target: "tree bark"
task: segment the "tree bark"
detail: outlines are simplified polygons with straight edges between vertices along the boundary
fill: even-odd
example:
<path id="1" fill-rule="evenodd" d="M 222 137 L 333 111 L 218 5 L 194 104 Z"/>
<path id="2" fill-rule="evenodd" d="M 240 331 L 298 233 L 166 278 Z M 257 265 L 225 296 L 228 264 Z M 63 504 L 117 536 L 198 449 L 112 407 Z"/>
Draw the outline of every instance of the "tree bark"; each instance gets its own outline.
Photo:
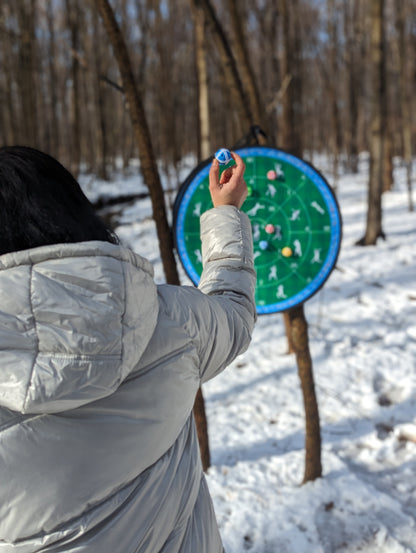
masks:
<path id="1" fill-rule="evenodd" d="M 281 0 L 281 8 L 283 28 L 283 41 L 284 43 L 282 65 L 282 80 L 290 76 L 290 81 L 284 94 L 282 100 L 282 119 L 279 144 L 281 142 L 283 149 L 298 157 L 302 157 L 303 151 L 301 124 L 302 90 L 301 68 L 302 66 L 300 42 L 300 31 L 297 11 L 298 9 L 298 0 Z"/>
<path id="2" fill-rule="evenodd" d="M 55 63 L 56 55 L 55 33 L 54 20 L 54 15 L 52 3 L 47 3 L 47 10 L 46 12 L 49 36 L 48 45 L 48 69 L 50 105 L 50 114 L 51 118 L 50 129 L 50 150 L 52 155 L 60 160 L 60 138 L 59 129 L 58 106 L 58 99 L 56 83 L 57 79 Z"/>
<path id="3" fill-rule="evenodd" d="M 315 479 L 322 475 L 321 455 L 321 438 L 318 406 L 315 391 L 312 360 L 309 349 L 308 328 L 303 303 L 290 309 L 284 313 L 284 318 L 288 340 L 289 350 L 295 353 L 303 396 L 305 415 L 305 458 L 304 483 Z M 289 3 L 288 0 L 281 0 L 284 34 L 283 71 L 283 77 L 290 75 L 292 79 L 284 96 L 282 120 L 281 143 L 283 149 L 298 157 L 302 157 L 303 149 L 301 134 L 300 121 L 302 100 L 301 73 L 301 48 L 298 24 L 298 0 Z"/>
<path id="4" fill-rule="evenodd" d="M 233 50 L 237 64 L 242 86 L 245 92 L 245 95 L 250 105 L 250 109 L 253 124 L 260 125 L 263 130 L 269 135 L 268 125 L 263 107 L 261 101 L 256 79 L 251 65 L 249 56 L 246 45 L 247 41 L 245 36 L 239 11 L 236 0 L 227 0 L 227 4 L 231 19 L 231 23 L 233 31 L 233 38 L 232 42 Z"/>
<path id="5" fill-rule="evenodd" d="M 305 413 L 306 434 L 305 443 L 305 465 L 303 483 L 322 477 L 320 421 L 312 368 L 312 361 L 309 349 L 308 328 L 304 313 L 303 304 L 293 308 L 288 311 L 292 337 L 298 368 L 298 372 L 302 389 Z"/>
<path id="6" fill-rule="evenodd" d="M 205 403 L 202 390 L 199 387 L 196 397 L 193 409 L 193 412 L 196 424 L 197 431 L 202 465 L 204 472 L 206 472 L 211 465 L 208 432 L 208 424 L 205 409 Z"/>
<path id="7" fill-rule="evenodd" d="M 203 8 L 198 0 L 191 0 L 195 32 L 195 53 L 197 73 L 198 89 L 199 138 L 198 143 L 199 147 L 198 158 L 200 160 L 207 159 L 211 153 L 210 131 L 209 108 L 208 81 L 208 77 L 206 55 L 205 26 L 205 16 Z"/>
<path id="8" fill-rule="evenodd" d="M 371 0 L 371 61 L 372 75 L 371 128 L 370 151 L 370 167 L 366 229 L 364 237 L 358 241 L 356 245 L 375 245 L 379 237 L 385 237 L 382 227 L 382 200 L 384 169 L 384 158 L 386 115 L 385 55 L 384 48 L 384 0 Z"/>
<path id="9" fill-rule="evenodd" d="M 16 5 L 18 22 L 20 31 L 19 52 L 18 83 L 19 83 L 22 119 L 22 127 L 24 142 L 33 147 L 38 146 L 39 127 L 37 119 L 37 89 L 35 75 L 36 38 L 35 31 L 35 23 L 36 17 L 34 0 L 20 1 Z"/>
<path id="10" fill-rule="evenodd" d="M 392 134 L 390 130 L 391 125 L 387 121 L 386 125 L 387 125 L 384 142 L 383 165 L 383 192 L 391 191 L 394 187 L 394 174 L 393 151 L 393 147 Z M 388 119 L 388 113 L 387 116 Z"/>
<path id="11" fill-rule="evenodd" d="M 411 101 L 408 83 L 408 57 L 406 51 L 406 35 L 405 31 L 406 21 L 406 5 L 405 0 L 396 0 L 395 4 L 396 16 L 395 24 L 397 33 L 399 78 L 399 98 L 401 118 L 401 123 L 403 147 L 403 157 L 406 167 L 406 178 L 408 194 L 408 208 L 410 212 L 414 210 L 412 194 L 412 124 Z"/>
<path id="12" fill-rule="evenodd" d="M 295 0 L 293 7 L 287 0 L 281 0 L 280 4 L 282 20 L 283 30 L 282 80 L 288 80 L 288 85 L 282 97 L 282 118 L 279 142 L 280 147 L 286 151 L 298 157 L 302 157 L 303 151 L 300 129 L 299 113 L 301 102 L 301 86 L 299 72 L 299 47 L 300 47 L 298 35 L 299 31 L 295 31 L 297 0 Z M 288 353 L 294 353 L 295 349 L 292 340 L 291 324 L 288 312 L 284 312 L 283 315 L 288 343 Z"/>
<path id="13" fill-rule="evenodd" d="M 16 82 L 15 77 L 16 77 L 15 70 L 18 64 L 13 53 L 14 48 L 12 35 L 3 31 L 0 35 L 0 46 L 3 53 L 3 61 L 2 65 L 4 80 L 4 104 L 5 108 L 4 115 L 6 126 L 4 130 L 6 136 L 5 141 L 6 144 L 16 144 L 19 140 L 20 122 L 20 118 L 14 102 L 14 86 Z M 0 3 L 0 16 L 1 20 L 6 19 L 7 15 L 6 5 Z"/>
<path id="14" fill-rule="evenodd" d="M 338 89 L 339 77 L 338 44 L 337 11 L 334 0 L 327 0 L 328 33 L 329 39 L 329 72 L 328 89 L 331 113 L 331 119 L 332 135 L 330 140 L 333 159 L 333 186 L 335 190 L 337 189 L 339 166 L 339 158 L 342 147 L 340 118 L 338 100 L 339 96 Z"/>
<path id="15" fill-rule="evenodd" d="M 361 81 L 360 76 L 362 60 L 357 54 L 357 46 L 362 38 L 362 34 L 360 28 L 361 24 L 359 19 L 358 0 L 344 0 L 344 32 L 346 44 L 344 51 L 345 68 L 347 85 L 347 106 L 348 106 L 344 137 L 346 147 L 347 161 L 347 168 L 354 173 L 358 173 L 358 117 L 359 113 L 358 106 L 359 103 L 358 96 Z"/>
<path id="16" fill-rule="evenodd" d="M 98 17 L 96 11 L 93 12 L 93 49 L 94 71 L 94 80 L 93 85 L 97 115 L 97 122 L 95 134 L 98 148 L 98 160 L 96 160 L 95 166 L 98 167 L 98 176 L 104 180 L 108 180 L 107 163 L 107 127 L 105 115 L 105 96 L 103 88 L 104 85 L 100 76 L 106 72 L 102 70 L 102 51 L 98 23 Z"/>
<path id="17" fill-rule="evenodd" d="M 81 127 L 80 120 L 81 116 L 80 109 L 80 90 L 79 63 L 77 55 L 72 55 L 71 74 L 72 85 L 71 96 L 71 172 L 76 176 L 78 175 L 81 161 Z M 78 0 L 66 0 L 67 17 L 71 35 L 71 48 L 73 52 L 78 53 L 79 49 L 80 9 L 79 10 Z"/>

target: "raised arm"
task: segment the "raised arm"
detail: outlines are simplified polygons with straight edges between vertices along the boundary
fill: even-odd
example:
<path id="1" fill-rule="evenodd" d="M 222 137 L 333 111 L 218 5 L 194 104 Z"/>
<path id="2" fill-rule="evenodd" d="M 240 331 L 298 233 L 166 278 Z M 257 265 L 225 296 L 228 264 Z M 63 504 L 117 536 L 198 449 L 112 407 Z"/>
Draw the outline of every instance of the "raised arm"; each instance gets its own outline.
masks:
<path id="1" fill-rule="evenodd" d="M 254 269 L 251 225 L 247 215 L 239 210 L 247 195 L 247 187 L 244 178 L 245 164 L 239 155 L 231 153 L 237 165 L 225 170 L 219 179 L 219 163 L 214 159 L 210 171 L 210 192 L 215 207 L 201 216 L 201 231 L 203 270 L 198 288 L 207 295 L 207 310 L 204 323 L 208 331 L 202 349 L 202 364 L 203 380 L 210 378 L 231 362 L 238 354 L 243 352 L 248 346 L 256 317 L 256 309 L 254 295 L 256 276 Z"/>

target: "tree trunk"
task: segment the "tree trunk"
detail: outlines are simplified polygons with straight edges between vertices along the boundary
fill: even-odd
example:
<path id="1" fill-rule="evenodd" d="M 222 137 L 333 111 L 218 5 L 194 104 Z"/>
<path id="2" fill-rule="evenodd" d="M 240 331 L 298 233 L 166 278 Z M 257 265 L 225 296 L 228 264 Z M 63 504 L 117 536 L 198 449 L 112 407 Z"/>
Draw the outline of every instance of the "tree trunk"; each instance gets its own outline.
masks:
<path id="1" fill-rule="evenodd" d="M 383 192 L 390 191 L 394 188 L 394 175 L 393 152 L 393 147 L 392 134 L 390 130 L 391 125 L 387 124 L 387 130 L 385 134 L 384 145 L 383 177 Z"/>
<path id="2" fill-rule="evenodd" d="M 206 56 L 205 25 L 205 15 L 202 6 L 198 0 L 191 0 L 195 32 L 195 51 L 198 86 L 198 97 L 199 133 L 198 145 L 199 145 L 198 159 L 201 160 L 207 159 L 211 154 L 209 110 L 208 79 Z"/>
<path id="3" fill-rule="evenodd" d="M 203 394 L 201 388 L 200 388 L 197 393 L 193 409 L 193 412 L 196 424 L 201 458 L 203 470 L 206 472 L 211 465 L 210 456 L 210 452 L 208 434 L 208 426 L 205 408 L 205 404 Z"/>
<path id="4" fill-rule="evenodd" d="M 399 88 L 399 98 L 401 118 L 401 123 L 403 147 L 403 156 L 406 167 L 406 178 L 408 194 L 408 205 L 409 211 L 413 211 L 412 184 L 412 126 L 411 101 L 408 83 L 408 57 L 406 51 L 406 35 L 405 31 L 406 17 L 406 5 L 405 0 L 396 0 L 395 4 L 396 16 L 395 27 L 396 25 L 398 48 Z"/>
<path id="5" fill-rule="evenodd" d="M 257 83 L 251 65 L 246 45 L 247 41 L 245 36 L 239 11 L 236 0 L 227 0 L 228 9 L 231 16 L 231 23 L 233 31 L 233 38 L 232 42 L 233 50 L 237 64 L 242 86 L 250 106 L 250 111 L 252 115 L 252 123 L 259 125 L 269 135 L 268 123 L 265 114 L 261 101 Z"/>
<path id="6" fill-rule="evenodd" d="M 303 304 L 293 308 L 288 311 L 290 323 L 293 344 L 294 346 L 303 396 L 305 415 L 306 432 L 305 449 L 305 465 L 303 482 L 306 483 L 322 476 L 320 421 L 312 368 L 312 361 L 309 349 L 308 330 L 307 324 L 304 313 Z"/>
<path id="7" fill-rule="evenodd" d="M 105 96 L 103 88 L 104 86 L 100 77 L 104 72 L 101 67 L 102 61 L 102 52 L 97 13 L 96 11 L 92 14 L 93 20 L 93 48 L 94 70 L 94 80 L 93 85 L 97 115 L 97 121 L 95 135 L 98 148 L 98 159 L 95 164 L 98 168 L 98 176 L 104 180 L 108 180 L 107 163 L 107 127 L 105 113 Z"/>
<path id="8" fill-rule="evenodd" d="M 209 111 L 208 80 L 206 57 L 205 21 L 205 13 L 199 0 L 191 0 L 195 30 L 195 50 L 198 86 L 199 144 L 198 159 L 207 159 L 212 154 L 211 149 Z M 204 472 L 207 471 L 211 464 L 210 455 L 208 431 L 208 425 L 205 410 L 205 403 L 202 391 L 200 387 L 196 397 L 193 410 L 197 428 L 201 459 Z"/>
<path id="9" fill-rule="evenodd" d="M 284 313 L 284 318 L 289 347 L 296 355 L 298 370 L 303 396 L 305 415 L 305 460 L 304 483 L 322 476 L 321 455 L 321 440 L 319 414 L 314 384 L 312 360 L 309 349 L 308 330 L 303 304 L 290 309 Z M 283 100 L 281 143 L 283 149 L 296 156 L 301 158 L 303 149 L 301 138 L 300 118 L 302 101 L 301 86 L 301 53 L 300 37 L 298 25 L 298 0 L 289 3 L 288 0 L 281 0 L 284 34 L 283 73 L 283 78 L 290 74 L 292 78 Z"/>
<path id="10" fill-rule="evenodd" d="M 347 169 L 354 173 L 358 173 L 358 155 L 359 151 L 358 144 L 358 96 L 360 85 L 360 68 L 362 61 L 356 53 L 357 47 L 357 43 L 362 39 L 361 26 L 358 9 L 358 0 L 344 0 L 344 32 L 346 43 L 344 51 L 345 66 L 347 85 L 347 114 L 344 137 L 346 147 L 347 161 Z"/>
<path id="11" fill-rule="evenodd" d="M 94 0 L 104 24 L 116 58 L 121 76 L 124 91 L 139 151 L 140 164 L 144 180 L 149 190 L 162 260 L 166 281 L 171 284 L 180 284 L 173 249 L 173 239 L 167 219 L 164 194 L 159 175 L 152 145 L 149 128 L 143 106 L 134 77 L 128 51 L 113 11 L 108 0 Z"/>
<path id="12" fill-rule="evenodd" d="M 60 159 L 60 137 L 59 130 L 58 109 L 57 80 L 55 64 L 56 56 L 55 31 L 54 24 L 54 16 L 52 3 L 48 2 L 47 5 L 47 12 L 46 10 L 49 37 L 48 44 L 48 67 L 50 106 L 50 114 L 51 118 L 50 129 L 50 151 L 53 156 Z"/>
<path id="13" fill-rule="evenodd" d="M 17 14 L 20 32 L 19 51 L 18 84 L 19 82 L 22 119 L 22 127 L 24 142 L 35 148 L 38 144 L 38 132 L 39 128 L 37 118 L 37 89 L 35 75 L 35 71 L 36 63 L 35 59 L 36 53 L 35 16 L 35 4 L 34 0 L 24 1 L 16 3 Z"/>
<path id="14" fill-rule="evenodd" d="M 279 145 L 286 151 L 298 157 L 302 157 L 303 151 L 300 129 L 300 116 L 299 112 L 301 101 L 301 91 L 299 59 L 300 54 L 297 50 L 299 49 L 298 30 L 295 33 L 297 0 L 295 1 L 293 6 L 286 0 L 281 0 L 280 4 L 281 8 L 283 31 L 283 43 L 284 45 L 282 57 L 282 81 L 286 79 L 288 84 L 282 98 L 282 119 L 281 123 Z M 291 325 L 288 312 L 284 312 L 283 315 L 288 343 L 288 353 L 294 353 L 295 351 L 292 339 Z"/>
<path id="15" fill-rule="evenodd" d="M 72 85 L 71 98 L 71 172 L 76 176 L 78 175 L 81 161 L 81 136 L 80 113 L 80 90 L 79 67 L 79 63 L 77 55 L 72 55 L 71 74 Z M 80 12 L 78 0 L 66 0 L 67 17 L 71 35 L 71 49 L 75 54 L 79 53 L 79 44 Z"/>
<path id="16" fill-rule="evenodd" d="M 20 122 L 14 101 L 15 92 L 14 91 L 16 81 L 15 79 L 16 75 L 15 70 L 18 64 L 13 53 L 14 48 L 12 35 L 2 31 L 0 34 L 0 46 L 3 53 L 2 67 L 3 71 L 5 92 L 4 93 L 4 118 L 6 121 L 6 126 L 4 130 L 6 135 L 5 144 L 16 144 L 19 140 Z M 3 11 L 7 6 L 0 4 L 0 18 L 4 19 L 8 16 Z"/>
<path id="17" fill-rule="evenodd" d="M 301 123 L 302 89 L 301 69 L 302 65 L 300 42 L 300 33 L 298 17 L 298 0 L 281 0 L 281 8 L 283 24 L 283 41 L 284 43 L 282 65 L 282 80 L 290 76 L 290 80 L 282 99 L 282 119 L 279 143 L 283 149 L 296 156 L 302 157 L 303 151 Z"/>
<path id="18" fill-rule="evenodd" d="M 339 76 L 338 47 L 338 31 L 336 19 L 337 17 L 337 10 L 335 6 L 334 0 L 327 0 L 328 33 L 329 39 L 329 70 L 328 89 L 331 114 L 331 125 L 332 131 L 330 140 L 333 159 L 333 185 L 335 190 L 337 189 L 339 166 L 339 158 L 342 146 L 341 141 L 341 130 L 339 109 L 338 102 L 339 95 L 338 90 Z"/>
<path id="19" fill-rule="evenodd" d="M 167 220 L 164 196 L 151 142 L 150 133 L 140 95 L 133 76 L 130 60 L 125 43 L 108 0 L 94 0 L 102 18 L 115 54 L 120 71 L 136 139 L 139 147 L 139 155 L 142 173 L 149 190 L 159 241 L 159 245 L 167 283 L 180 285 L 176 264 L 173 252 L 173 241 Z M 201 390 L 200 389 L 195 400 L 194 413 L 196 418 L 201 455 L 204 471 L 209 467 L 209 453 L 208 438 L 204 402 Z"/>
<path id="20" fill-rule="evenodd" d="M 370 156 L 370 170 L 368 192 L 368 200 L 366 230 L 363 238 L 358 241 L 356 245 L 375 245 L 379 237 L 384 237 L 382 226 L 382 202 L 384 159 L 384 151 L 386 120 L 386 96 L 385 73 L 384 30 L 384 0 L 371 0 L 371 44 L 372 90 Z"/>
<path id="21" fill-rule="evenodd" d="M 228 89 L 229 89 L 235 112 L 238 116 L 242 129 L 247 129 L 255 123 L 248 99 L 242 85 L 240 76 L 235 59 L 225 33 L 217 17 L 210 0 L 197 0 L 204 9 L 207 23 L 209 26 L 214 40 L 221 58 L 221 64 Z"/>

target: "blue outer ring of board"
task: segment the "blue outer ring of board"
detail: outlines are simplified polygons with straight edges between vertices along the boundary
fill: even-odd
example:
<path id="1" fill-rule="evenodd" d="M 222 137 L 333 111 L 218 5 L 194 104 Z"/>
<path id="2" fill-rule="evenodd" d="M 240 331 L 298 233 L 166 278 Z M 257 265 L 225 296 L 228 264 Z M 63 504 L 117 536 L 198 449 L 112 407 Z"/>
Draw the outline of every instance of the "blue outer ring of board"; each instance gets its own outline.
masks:
<path id="1" fill-rule="evenodd" d="M 255 156 L 268 157 L 285 162 L 297 168 L 310 179 L 319 190 L 326 204 L 330 218 L 331 230 L 331 239 L 329 249 L 325 260 L 319 272 L 310 283 L 298 293 L 288 299 L 272 304 L 257 306 L 257 314 L 268 314 L 285 311 L 306 301 L 320 289 L 328 278 L 337 260 L 340 248 L 342 233 L 342 222 L 337 202 L 333 192 L 329 185 L 320 173 L 311 165 L 305 161 L 283 151 L 272 148 L 262 147 L 248 147 L 234 150 L 242 158 Z M 174 228 L 177 251 L 185 271 L 195 286 L 199 284 L 200 276 L 196 271 L 189 257 L 185 243 L 184 225 L 187 209 L 194 193 L 203 180 L 208 176 L 210 167 L 209 163 L 202 167 L 189 181 L 184 183 L 186 189 L 178 193 L 177 202 L 175 202 L 175 215 Z"/>

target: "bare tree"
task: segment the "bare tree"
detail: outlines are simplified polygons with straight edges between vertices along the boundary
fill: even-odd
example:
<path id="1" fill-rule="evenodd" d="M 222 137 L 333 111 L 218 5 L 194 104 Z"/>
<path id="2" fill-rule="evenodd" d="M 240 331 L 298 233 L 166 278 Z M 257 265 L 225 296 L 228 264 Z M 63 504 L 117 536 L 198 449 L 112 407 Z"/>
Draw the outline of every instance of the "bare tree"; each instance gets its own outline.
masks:
<path id="1" fill-rule="evenodd" d="M 283 34 L 284 48 L 283 46 L 282 75 L 283 79 L 287 76 L 290 80 L 282 99 L 282 119 L 280 131 L 280 143 L 283 148 L 294 155 L 301 157 L 303 153 L 301 108 L 302 104 L 302 85 L 301 70 L 302 66 L 299 22 L 298 18 L 299 8 L 299 4 L 298 0 L 291 2 L 287 0 L 281 0 L 280 4 L 282 16 Z"/>
<path id="2" fill-rule="evenodd" d="M 236 0 L 227 0 L 226 4 L 228 8 L 231 18 L 231 24 L 233 32 L 231 41 L 232 49 L 234 55 L 237 63 L 239 75 L 241 79 L 241 85 L 244 91 L 246 99 L 250 106 L 250 111 L 252 119 L 252 124 L 260 125 L 265 132 L 270 136 L 269 126 L 261 99 L 257 83 L 251 64 L 247 47 L 247 43 L 244 32 L 242 21 Z"/>
<path id="3" fill-rule="evenodd" d="M 318 406 L 315 389 L 312 360 L 309 347 L 308 328 L 307 322 L 305 316 L 303 305 L 299 305 L 289 310 L 288 314 L 290 322 L 290 326 L 291 336 L 296 357 L 303 398 L 305 414 L 305 461 L 303 482 L 306 483 L 322 476 L 320 419 Z"/>
<path id="4" fill-rule="evenodd" d="M 344 0 L 344 26 L 345 48 L 343 52 L 345 67 L 346 91 L 346 103 L 348 111 L 345 117 L 344 132 L 344 138 L 346 149 L 346 164 L 348 169 L 354 173 L 358 173 L 358 155 L 359 151 L 358 142 L 359 92 L 362 87 L 362 78 L 361 80 L 363 57 L 359 55 L 359 49 L 362 48 L 363 34 L 361 31 L 361 21 L 359 11 L 359 0 Z"/>
<path id="5" fill-rule="evenodd" d="M 137 85 L 134 78 L 127 49 L 113 11 L 108 0 L 94 0 L 96 4 L 113 47 L 118 63 L 135 134 L 138 145 L 142 173 L 149 190 L 152 203 L 153 215 L 156 225 L 159 241 L 159 245 L 167 283 L 180 284 L 176 263 L 173 252 L 173 241 L 166 215 L 166 210 L 163 191 L 155 159 L 146 117 Z M 196 420 L 204 470 L 209 464 L 209 452 L 204 403 L 201 390 L 199 390 L 194 407 L 195 420 Z"/>
<path id="6" fill-rule="evenodd" d="M 245 131 L 252 125 L 256 123 L 254 120 L 252 110 L 245 91 L 242 84 L 237 64 L 227 37 L 210 0 L 199 0 L 205 12 L 206 20 L 208 24 L 221 59 L 221 65 L 226 83 L 233 103 L 233 110 L 237 115 L 240 126 L 240 132 Z"/>
<path id="7" fill-rule="evenodd" d="M 39 127 L 37 117 L 38 112 L 37 107 L 37 83 L 35 78 L 36 62 L 36 53 L 37 51 L 35 29 L 36 15 L 36 5 L 34 0 L 22 0 L 16 4 L 16 11 L 20 35 L 18 43 L 18 67 L 17 80 L 20 92 L 22 136 L 27 144 L 34 146 L 38 145 Z"/>
<path id="8" fill-rule="evenodd" d="M 51 120 L 50 129 L 50 151 L 53 156 L 60 158 L 60 138 L 59 125 L 58 102 L 58 96 L 56 83 L 57 79 L 56 70 L 56 46 L 55 27 L 53 7 L 51 2 L 47 2 L 46 9 L 47 26 L 49 35 L 48 40 L 48 68 L 50 107 L 50 116 Z"/>
<path id="9" fill-rule="evenodd" d="M 406 168 L 406 178 L 408 194 L 408 203 L 409 211 L 413 211 L 412 186 L 412 116 L 411 103 L 408 74 L 409 74 L 409 61 L 410 57 L 407 52 L 406 33 L 406 22 L 408 18 L 407 7 L 405 0 L 396 0 L 395 4 L 396 16 L 395 23 L 397 34 L 397 51 L 399 74 L 399 96 L 403 149 L 403 156 Z"/>
<path id="10" fill-rule="evenodd" d="M 358 241 L 356 245 L 374 245 L 379 237 L 385 237 L 382 227 L 382 207 L 381 200 L 383 189 L 384 167 L 383 163 L 386 122 L 386 98 L 385 65 L 384 18 L 384 0 L 371 0 L 371 66 L 372 70 L 371 89 L 371 128 L 370 151 L 370 170 L 368 192 L 368 203 L 366 229 L 364 237 Z"/>
<path id="11" fill-rule="evenodd" d="M 81 134 L 81 130 L 80 119 L 81 115 L 80 110 L 80 84 L 79 63 L 77 55 L 73 55 L 71 65 L 71 79 L 72 83 L 71 96 L 71 171 L 76 175 L 78 174 L 81 161 L 81 144 L 80 140 Z M 79 32 L 80 26 L 80 10 L 78 0 L 66 0 L 66 6 L 68 26 L 70 30 L 71 50 L 74 54 L 78 53 L 80 46 Z"/>
<path id="12" fill-rule="evenodd" d="M 290 347 L 296 356 L 299 377 L 303 394 L 305 414 L 306 435 L 305 440 L 305 465 L 303 482 L 314 480 L 322 475 L 321 452 L 321 441 L 319 413 L 314 383 L 312 359 L 309 350 L 308 327 L 304 311 L 304 306 L 302 304 L 288 310 L 285 314 L 286 331 Z M 299 15 L 297 1 L 281 0 L 281 5 L 284 30 L 284 58 L 283 65 L 284 75 L 292 75 L 292 81 L 285 94 L 283 102 L 282 129 L 281 145 L 285 150 L 301 158 L 303 148 L 301 138 L 300 118 L 301 114 L 301 75 L 299 71 L 301 64 L 301 48 L 299 31 L 297 24 Z"/>
<path id="13" fill-rule="evenodd" d="M 123 87 L 139 150 L 140 165 L 144 180 L 149 190 L 152 203 L 153 215 L 155 221 L 164 271 L 167 283 L 179 284 L 179 278 L 173 251 L 173 240 L 167 219 L 163 188 L 162 187 L 154 153 L 146 116 L 133 73 L 127 48 L 112 8 L 107 0 L 94 0 L 101 16 L 116 57 L 121 76 Z"/>
<path id="14" fill-rule="evenodd" d="M 15 34 L 4 24 L 11 17 L 11 7 L 5 2 L 0 5 L 1 14 L 0 19 L 2 26 L 0 34 L 1 58 L 1 63 L 2 89 L 4 102 L 1 103 L 3 115 L 3 130 L 5 144 L 13 144 L 17 142 L 20 129 L 19 120 L 20 122 L 20 113 L 18 113 L 14 99 L 14 93 L 16 82 L 16 76 L 15 69 L 18 64 L 13 54 L 14 45 L 16 38 Z"/>
<path id="15" fill-rule="evenodd" d="M 342 146 L 342 140 L 339 105 L 339 96 L 338 87 L 340 78 L 339 61 L 339 56 L 338 52 L 339 48 L 338 39 L 339 34 L 338 21 L 338 15 L 339 11 L 334 0 L 327 0 L 327 6 L 329 49 L 329 69 L 328 90 L 331 113 L 331 124 L 332 130 L 330 140 L 333 158 L 333 179 L 334 187 L 336 190 L 339 170 L 339 158 Z"/>
<path id="16" fill-rule="evenodd" d="M 104 90 L 104 85 L 101 75 L 105 74 L 106 70 L 103 66 L 103 60 L 100 31 L 98 23 L 97 10 L 93 10 L 92 16 L 93 22 L 93 39 L 92 43 L 93 49 L 94 73 L 94 97 L 97 114 L 97 131 L 95 134 L 98 147 L 98 161 L 95 166 L 98 167 L 98 176 L 103 179 L 108 180 L 107 164 L 108 152 L 107 135 L 108 131 L 107 126 L 107 120 L 105 116 L 105 100 L 106 96 Z"/>
<path id="17" fill-rule="evenodd" d="M 198 144 L 199 146 L 198 159 L 207 159 L 211 153 L 209 109 L 208 84 L 208 77 L 206 53 L 205 26 L 205 16 L 204 11 L 199 0 L 191 0 L 191 4 L 195 31 L 195 53 L 198 82 L 198 101 L 199 129 Z"/>

